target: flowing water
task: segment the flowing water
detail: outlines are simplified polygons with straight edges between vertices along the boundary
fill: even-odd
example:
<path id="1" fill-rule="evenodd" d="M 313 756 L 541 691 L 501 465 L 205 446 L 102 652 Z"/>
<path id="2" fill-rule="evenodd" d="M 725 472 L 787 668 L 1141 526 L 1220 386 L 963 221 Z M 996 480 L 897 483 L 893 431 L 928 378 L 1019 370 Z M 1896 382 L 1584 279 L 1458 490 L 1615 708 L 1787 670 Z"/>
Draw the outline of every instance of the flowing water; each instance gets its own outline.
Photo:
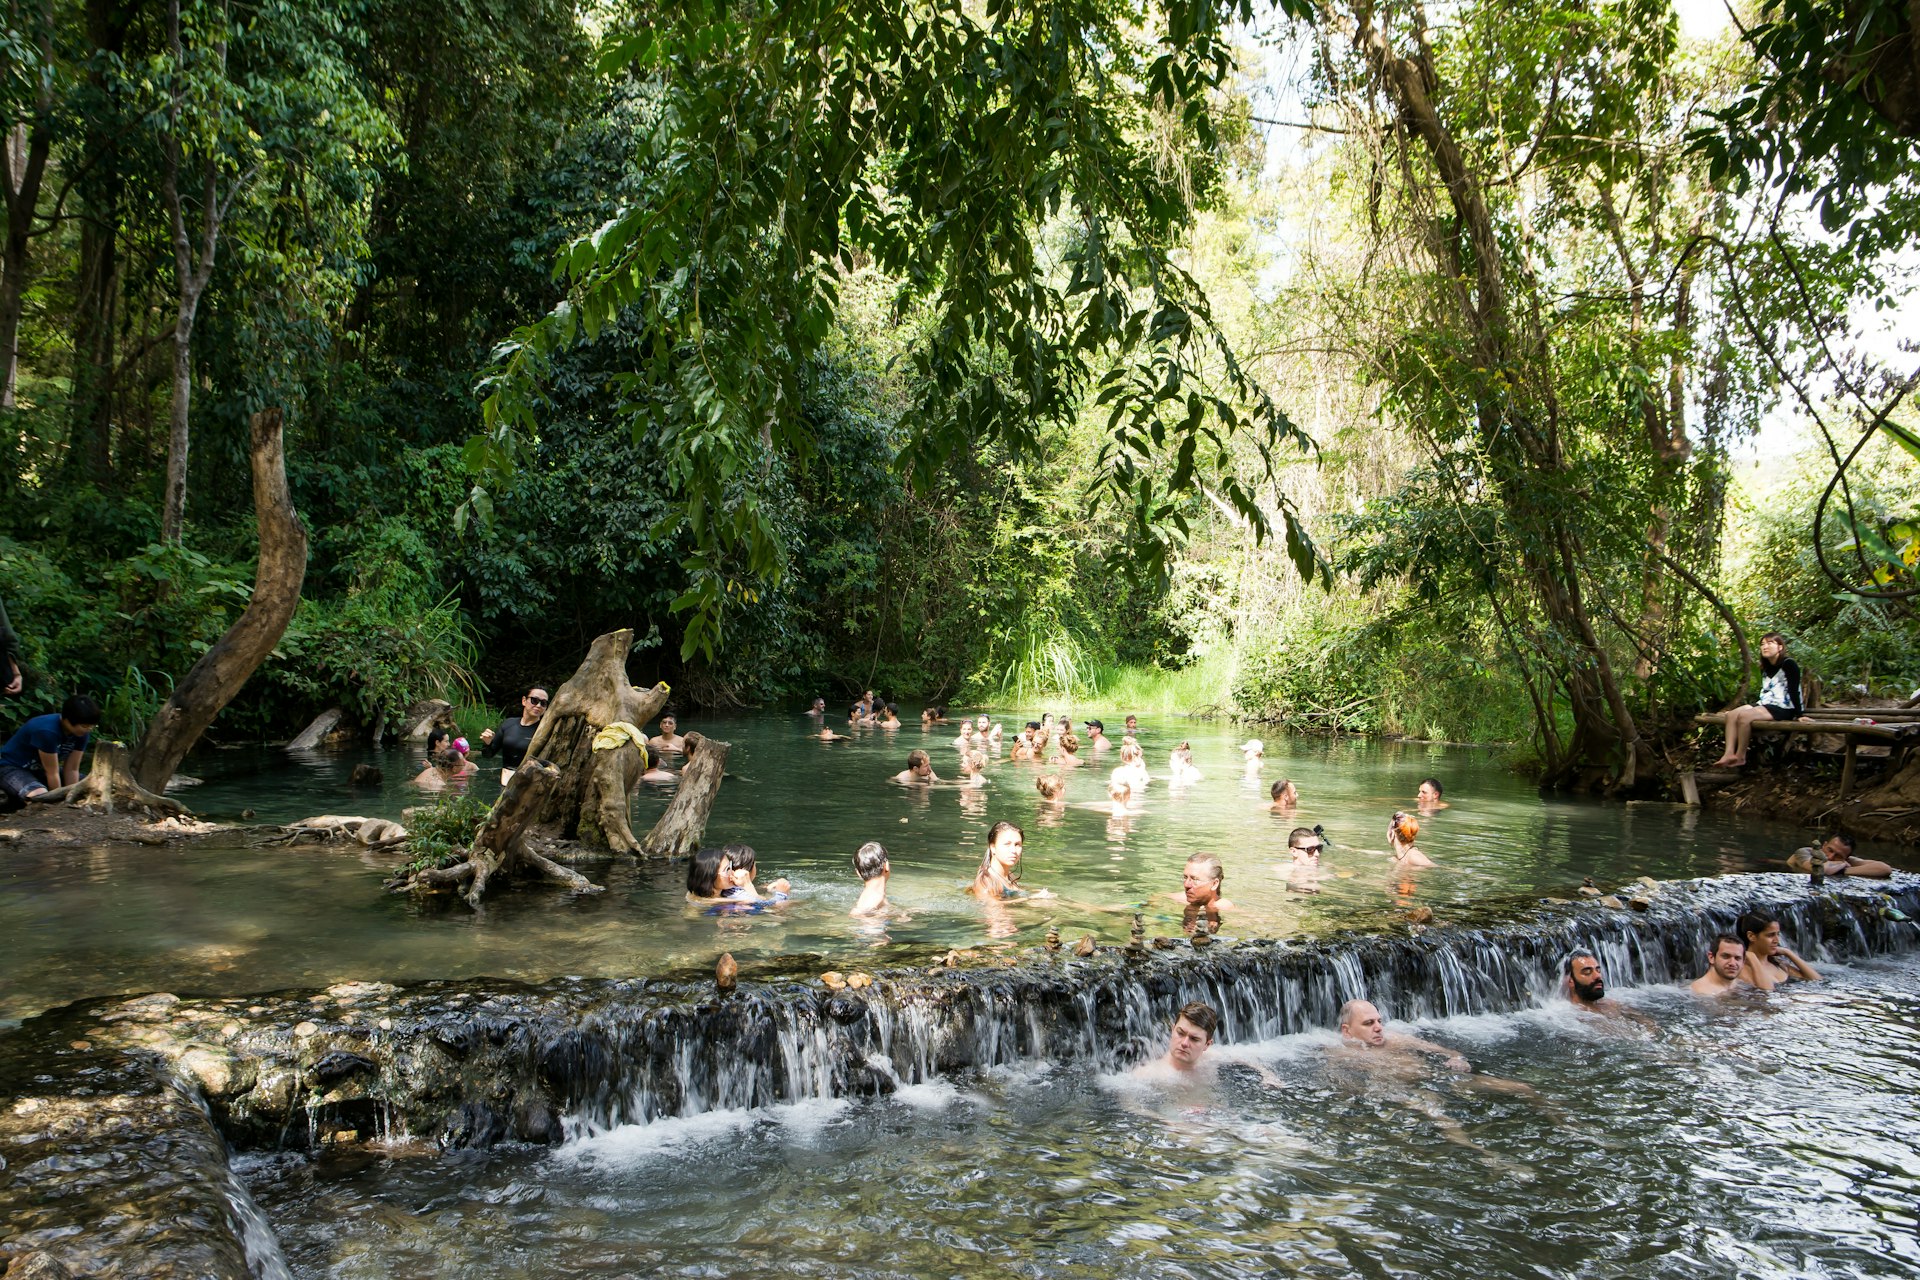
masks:
<path id="1" fill-rule="evenodd" d="M 1435 1068 L 1386 1069 L 1347 1057 L 1326 1028 L 1214 1049 L 1219 1077 L 1201 1088 L 1039 1058 L 902 1088 L 885 1099 L 824 1100 L 593 1128 L 553 1152 L 507 1150 L 438 1159 L 365 1150 L 341 1157 L 251 1156 L 242 1166 L 299 1277 L 694 1275 L 946 1276 L 1409 1276 L 1886 1277 L 1920 1270 L 1920 1135 L 1913 1124 L 1911 1081 L 1920 1067 L 1920 975 L 1907 957 L 1838 968 L 1822 986 L 1708 1005 L 1665 985 L 1625 993 L 1651 1027 L 1596 1018 L 1551 1000 L 1521 1012 L 1429 1019 L 1402 1027 L 1466 1053 L 1480 1074 L 1526 1083 L 1532 1093 L 1494 1092 Z"/>
<path id="2" fill-rule="evenodd" d="M 1156 932 L 1176 916 L 1181 864 L 1190 851 L 1214 852 L 1225 863 L 1228 934 L 1280 937 L 1388 924 L 1411 902 L 1456 912 L 1569 893 L 1588 875 L 1605 884 L 1764 869 L 1811 834 L 1783 824 L 1663 805 L 1543 798 L 1483 749 L 1275 738 L 1261 773 L 1246 774 L 1231 724 L 1146 725 L 1141 736 L 1156 778 L 1138 812 L 1119 818 L 1093 810 L 1118 750 L 1067 774 L 1066 806 L 1045 805 L 1032 787 L 1039 767 L 1000 759 L 982 790 L 891 784 L 910 748 L 927 745 L 941 777 L 955 774 L 952 730 L 855 730 L 854 741 L 827 745 L 807 738 L 817 723 L 802 716 L 751 715 L 685 724 L 736 744 L 708 831 L 710 842 L 744 841 L 757 849 L 764 883 L 782 875 L 795 884 L 792 904 L 756 915 L 717 918 L 686 909 L 683 864 L 601 860 L 581 867 L 608 892 L 579 898 L 541 886 L 496 894 L 482 915 L 448 899 L 420 902 L 380 891 L 399 858 L 351 846 L 262 848 L 247 837 L 138 854 L 119 849 L 0 854 L 0 1025 L 74 999 L 124 991 L 243 994 L 345 981 L 636 975 L 705 967 L 729 950 L 751 971 L 756 962 L 875 967 L 988 937 L 1032 944 L 1049 926 L 1121 941 L 1138 909 Z M 420 766 L 417 747 L 294 754 L 276 750 L 204 751 L 186 769 L 206 781 L 179 794 L 202 815 L 280 823 L 325 812 L 399 818 L 406 806 L 432 802 L 407 783 Z M 1025 883 L 1060 896 L 986 917 L 961 891 L 977 866 L 988 826 L 1004 818 L 1026 828 Z M 1389 875 L 1384 827 L 1428 774 L 1442 778 L 1453 806 L 1427 818 L 1418 843 L 1440 866 L 1408 878 Z M 875 926 L 847 918 L 859 886 L 848 865 L 853 849 L 874 838 L 890 849 L 895 917 Z M 1288 882 L 1285 836 L 1293 825 L 1323 825 L 1333 844 L 1315 883 Z M 1164 780 L 1168 750 L 1190 739 L 1203 780 L 1176 790 Z M 1302 795 L 1297 817 L 1267 812 L 1268 785 L 1291 776 Z M 646 785 L 634 803 L 636 831 L 652 824 L 672 788 Z M 382 766 L 384 787 L 356 791 L 347 776 L 362 761 Z M 469 785 L 483 799 L 498 794 L 497 774 L 487 769 Z M 1905 865 L 1903 852 L 1862 849 Z"/>

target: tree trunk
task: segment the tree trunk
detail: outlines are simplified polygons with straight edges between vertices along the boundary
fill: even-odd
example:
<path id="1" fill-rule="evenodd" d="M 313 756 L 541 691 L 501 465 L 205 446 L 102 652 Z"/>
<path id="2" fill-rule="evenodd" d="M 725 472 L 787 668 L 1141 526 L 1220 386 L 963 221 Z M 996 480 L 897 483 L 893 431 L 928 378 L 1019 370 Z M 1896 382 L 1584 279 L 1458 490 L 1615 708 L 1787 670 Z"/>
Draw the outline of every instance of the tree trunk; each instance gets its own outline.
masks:
<path id="1" fill-rule="evenodd" d="M 124 744 L 106 741 L 95 748 L 92 767 L 84 778 L 71 786 L 49 792 L 41 803 L 62 800 L 71 806 L 103 809 L 108 815 L 119 811 L 143 811 L 150 817 L 181 817 L 188 812 L 185 807 L 140 785 L 130 768 L 128 751 Z"/>
<path id="2" fill-rule="evenodd" d="M 233 698 L 281 638 L 299 602 L 307 561 L 307 537 L 288 490 L 283 456 L 282 413 L 277 407 L 253 414 L 251 421 L 251 462 L 254 501 L 259 531 L 259 552 L 254 589 L 249 606 L 181 680 L 140 741 L 134 756 L 134 775 L 151 790 L 161 790 L 215 716 Z"/>
<path id="3" fill-rule="evenodd" d="M 627 742 L 615 747 L 595 750 L 577 828 L 577 837 L 582 845 L 630 855 L 639 853 L 641 848 L 631 829 L 631 798 L 646 767 L 646 759 L 637 745 Z"/>
<path id="4" fill-rule="evenodd" d="M 669 691 L 665 683 L 643 690 L 629 684 L 625 665 L 634 635 L 630 628 L 597 637 L 576 673 L 557 690 L 528 747 L 527 758 L 551 762 L 560 774 L 533 820 L 542 833 L 569 839 L 581 838 L 581 823 L 597 768 L 592 739 L 608 725 L 623 722 L 642 727 L 665 706 Z M 603 812 L 607 793 L 614 783 L 609 778 L 596 796 L 596 806 Z M 597 825 L 589 828 L 605 837 L 605 828 Z"/>
<path id="5" fill-rule="evenodd" d="M 189 435 L 188 425 L 192 383 L 191 336 L 198 297 L 196 292 L 192 298 L 182 297 L 173 337 L 173 368 L 166 472 L 163 496 L 161 541 L 172 544 L 180 543 L 184 532 Z"/>
<path id="6" fill-rule="evenodd" d="M 676 794 L 661 817 L 640 845 L 647 854 L 655 856 L 686 856 L 700 846 L 713 803 L 723 778 L 730 744 L 708 739 L 696 732 L 686 734 L 687 762 L 681 773 Z"/>
<path id="7" fill-rule="evenodd" d="M 515 772 L 475 837 L 466 860 L 452 867 L 424 869 L 388 883 L 393 890 L 435 891 L 465 887 L 463 895 L 470 907 L 478 908 L 493 878 L 531 875 L 565 885 L 576 893 L 600 892 L 603 888 L 536 852 L 530 845 L 537 817 L 561 779 L 560 769 L 530 756 Z"/>
<path id="8" fill-rule="evenodd" d="M 31 72 L 39 82 L 35 95 L 32 121 L 18 120 L 1 141 L 5 153 L 0 155 L 0 198 L 4 198 L 7 220 L 4 248 L 0 250 L 0 409 L 16 408 L 19 327 L 23 308 L 31 235 L 51 144 L 53 14 L 51 0 L 43 0 L 34 13 L 37 28 L 35 43 L 43 65 Z"/>

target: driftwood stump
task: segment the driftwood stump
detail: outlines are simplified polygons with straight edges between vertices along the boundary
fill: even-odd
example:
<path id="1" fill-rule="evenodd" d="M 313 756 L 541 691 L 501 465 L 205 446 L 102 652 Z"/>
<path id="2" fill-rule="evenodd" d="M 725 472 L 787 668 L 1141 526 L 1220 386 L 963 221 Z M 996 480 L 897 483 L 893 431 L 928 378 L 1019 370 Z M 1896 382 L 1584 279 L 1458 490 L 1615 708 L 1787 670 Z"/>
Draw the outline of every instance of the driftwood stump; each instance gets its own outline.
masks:
<path id="1" fill-rule="evenodd" d="M 476 834 L 466 860 L 451 867 L 422 869 L 389 884 L 395 890 L 433 891 L 464 888 L 464 897 L 469 905 L 478 909 L 492 879 L 531 876 L 566 886 L 576 893 L 599 893 L 603 888 L 531 848 L 535 814 L 541 812 L 561 778 L 560 770 L 545 762 L 529 758 L 518 768 Z"/>
<path id="2" fill-rule="evenodd" d="M 289 750 L 308 750 L 320 746 L 336 729 L 344 717 L 344 710 L 339 707 L 332 707 L 322 712 L 296 737 L 286 744 Z"/>
<path id="3" fill-rule="evenodd" d="M 709 739 L 695 731 L 685 735 L 687 762 L 681 773 L 676 793 L 659 820 L 640 844 L 645 853 L 656 856 L 687 856 L 700 846 L 713 803 L 724 775 L 730 743 Z"/>
<path id="4" fill-rule="evenodd" d="M 626 805 L 640 776 L 640 750 L 632 745 L 597 753 L 593 749 L 593 737 L 610 724 L 626 722 L 641 728 L 665 706 L 669 691 L 664 683 L 642 690 L 627 683 L 626 663 L 634 633 L 627 628 L 598 637 L 574 675 L 558 688 L 530 743 L 527 757 L 551 763 L 558 775 L 531 820 L 540 833 L 625 852 L 635 848 Z"/>
<path id="5" fill-rule="evenodd" d="M 136 780 L 131 768 L 130 754 L 125 745 L 117 742 L 103 742 L 94 747 L 92 766 L 87 775 L 74 785 L 49 791 L 39 802 L 46 803 L 62 801 L 71 806 L 102 810 L 106 813 L 142 811 L 152 818 L 185 816 L 189 811 L 178 802 L 149 791 Z"/>

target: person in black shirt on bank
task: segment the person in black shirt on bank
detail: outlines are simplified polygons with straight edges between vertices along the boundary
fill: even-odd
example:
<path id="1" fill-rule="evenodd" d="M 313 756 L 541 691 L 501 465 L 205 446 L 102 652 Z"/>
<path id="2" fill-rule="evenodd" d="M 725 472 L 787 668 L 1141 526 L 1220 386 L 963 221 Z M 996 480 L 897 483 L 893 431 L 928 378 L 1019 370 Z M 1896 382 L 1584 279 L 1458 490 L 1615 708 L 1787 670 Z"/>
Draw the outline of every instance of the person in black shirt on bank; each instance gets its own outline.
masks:
<path id="1" fill-rule="evenodd" d="M 490 757 L 497 754 L 502 758 L 501 782 L 504 786 L 524 759 L 537 727 L 548 706 L 549 696 L 544 687 L 534 686 L 522 698 L 522 710 L 519 716 L 505 718 L 497 730 L 487 730 L 482 733 L 482 755 Z"/>
<path id="2" fill-rule="evenodd" d="M 1786 639 L 1780 632 L 1769 632 L 1760 640 L 1762 681 L 1757 704 L 1728 710 L 1725 719 L 1725 745 L 1722 756 L 1713 767 L 1739 767 L 1745 764 L 1754 722 L 1766 720 L 1794 720 L 1802 717 L 1801 672 L 1796 663 L 1785 655 Z"/>

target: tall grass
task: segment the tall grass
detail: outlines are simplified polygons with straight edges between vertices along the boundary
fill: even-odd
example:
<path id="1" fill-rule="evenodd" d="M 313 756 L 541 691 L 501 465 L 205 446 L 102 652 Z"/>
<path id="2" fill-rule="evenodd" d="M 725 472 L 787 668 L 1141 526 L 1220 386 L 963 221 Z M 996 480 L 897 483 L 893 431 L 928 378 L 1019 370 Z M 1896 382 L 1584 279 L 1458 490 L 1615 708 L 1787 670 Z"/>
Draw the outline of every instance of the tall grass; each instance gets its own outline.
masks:
<path id="1" fill-rule="evenodd" d="M 1202 717 L 1234 714 L 1233 689 L 1239 663 L 1229 649 L 1214 650 L 1183 669 L 1168 669 L 1146 664 L 1104 662 L 1091 658 L 1068 632 L 1031 634 L 990 694 L 992 703 L 1026 710 L 1126 712 L 1159 717 L 1184 716 Z"/>

